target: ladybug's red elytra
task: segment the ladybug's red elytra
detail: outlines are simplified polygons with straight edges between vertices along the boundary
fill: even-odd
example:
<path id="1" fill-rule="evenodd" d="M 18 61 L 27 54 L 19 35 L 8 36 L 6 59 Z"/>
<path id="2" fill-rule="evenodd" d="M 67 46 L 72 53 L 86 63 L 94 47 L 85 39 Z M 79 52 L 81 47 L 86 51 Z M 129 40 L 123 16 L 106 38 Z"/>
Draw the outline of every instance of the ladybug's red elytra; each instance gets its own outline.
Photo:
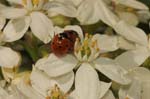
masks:
<path id="1" fill-rule="evenodd" d="M 61 57 L 67 54 L 68 53 L 69 53 L 73 52 L 74 48 L 74 44 L 76 40 L 76 39 L 78 36 L 77 32 L 76 32 L 72 30 L 67 30 L 62 33 L 58 33 L 60 34 L 55 35 L 51 43 L 51 49 L 54 54 L 59 57 Z"/>

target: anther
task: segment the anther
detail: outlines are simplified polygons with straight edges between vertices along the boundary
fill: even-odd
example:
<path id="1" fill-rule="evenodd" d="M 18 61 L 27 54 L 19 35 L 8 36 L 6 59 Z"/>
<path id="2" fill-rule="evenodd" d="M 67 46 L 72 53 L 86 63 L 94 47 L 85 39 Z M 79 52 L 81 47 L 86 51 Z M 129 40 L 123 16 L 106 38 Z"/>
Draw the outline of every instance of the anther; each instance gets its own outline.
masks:
<path id="1" fill-rule="evenodd" d="M 27 0 L 22 0 L 23 5 L 27 5 Z"/>
<path id="2" fill-rule="evenodd" d="M 34 5 L 38 5 L 39 4 L 39 0 L 32 0 L 33 4 Z"/>

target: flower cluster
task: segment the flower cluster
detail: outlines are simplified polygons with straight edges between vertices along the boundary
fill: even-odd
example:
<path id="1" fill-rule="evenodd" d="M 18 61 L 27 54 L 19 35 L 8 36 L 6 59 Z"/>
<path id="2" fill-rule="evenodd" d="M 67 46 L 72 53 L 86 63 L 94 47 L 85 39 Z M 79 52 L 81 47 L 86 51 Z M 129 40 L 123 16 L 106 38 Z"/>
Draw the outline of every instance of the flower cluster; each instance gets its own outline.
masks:
<path id="1" fill-rule="evenodd" d="M 2 0 L 0 4 L 0 65 L 1 69 L 0 76 L 0 99 L 149 99 L 150 97 L 150 54 L 150 38 L 149 34 L 150 30 L 150 14 L 149 7 L 140 1 L 134 0 Z"/>

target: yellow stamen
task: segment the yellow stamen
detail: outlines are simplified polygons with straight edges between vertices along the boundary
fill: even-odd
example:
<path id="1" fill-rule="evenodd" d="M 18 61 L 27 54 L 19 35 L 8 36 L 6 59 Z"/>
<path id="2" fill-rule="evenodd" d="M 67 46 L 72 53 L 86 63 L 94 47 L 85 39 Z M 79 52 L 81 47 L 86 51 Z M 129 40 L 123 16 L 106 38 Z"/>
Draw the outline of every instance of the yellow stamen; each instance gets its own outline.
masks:
<path id="1" fill-rule="evenodd" d="M 46 99 L 51 99 L 50 96 L 47 96 Z"/>
<path id="2" fill-rule="evenodd" d="M 129 7 L 125 10 L 129 12 L 134 12 L 134 9 Z"/>
<path id="3" fill-rule="evenodd" d="M 83 45 L 84 47 L 88 47 L 88 43 L 89 43 L 88 39 L 86 40 L 84 40 Z"/>
<path id="4" fill-rule="evenodd" d="M 44 0 L 44 2 L 48 2 L 48 0 Z"/>
<path id="5" fill-rule="evenodd" d="M 23 5 L 27 5 L 27 0 L 22 0 Z"/>
<path id="6" fill-rule="evenodd" d="M 93 41 L 91 46 L 94 48 L 96 46 L 97 42 L 97 40 L 96 40 L 94 41 Z"/>
<path id="7" fill-rule="evenodd" d="M 32 0 L 33 4 L 34 5 L 38 5 L 39 4 L 39 0 Z"/>
<path id="8" fill-rule="evenodd" d="M 127 96 L 125 99 L 129 99 Z"/>
<path id="9" fill-rule="evenodd" d="M 45 98 L 47 99 L 67 99 L 65 97 L 67 96 L 61 91 L 57 85 L 54 85 L 56 86 L 52 89 L 51 94 L 52 95 Z"/>
<path id="10" fill-rule="evenodd" d="M 99 52 L 101 50 L 98 48 L 96 48 L 96 51 Z"/>
<path id="11" fill-rule="evenodd" d="M 89 35 L 90 40 L 93 36 L 91 35 Z"/>

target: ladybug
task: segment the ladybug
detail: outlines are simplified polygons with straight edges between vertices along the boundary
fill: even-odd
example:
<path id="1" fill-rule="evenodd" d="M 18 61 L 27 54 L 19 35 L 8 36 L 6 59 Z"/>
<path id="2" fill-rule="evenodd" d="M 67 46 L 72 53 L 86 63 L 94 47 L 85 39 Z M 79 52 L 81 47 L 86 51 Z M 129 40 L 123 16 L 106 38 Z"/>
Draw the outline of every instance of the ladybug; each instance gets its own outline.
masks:
<path id="1" fill-rule="evenodd" d="M 76 32 L 72 30 L 67 30 L 62 33 L 58 33 L 60 34 L 55 35 L 51 43 L 51 49 L 54 54 L 59 57 L 61 57 L 67 54 L 68 53 L 69 53 L 73 52 L 74 48 L 74 44 L 76 40 L 76 39 L 78 36 L 77 32 Z"/>

